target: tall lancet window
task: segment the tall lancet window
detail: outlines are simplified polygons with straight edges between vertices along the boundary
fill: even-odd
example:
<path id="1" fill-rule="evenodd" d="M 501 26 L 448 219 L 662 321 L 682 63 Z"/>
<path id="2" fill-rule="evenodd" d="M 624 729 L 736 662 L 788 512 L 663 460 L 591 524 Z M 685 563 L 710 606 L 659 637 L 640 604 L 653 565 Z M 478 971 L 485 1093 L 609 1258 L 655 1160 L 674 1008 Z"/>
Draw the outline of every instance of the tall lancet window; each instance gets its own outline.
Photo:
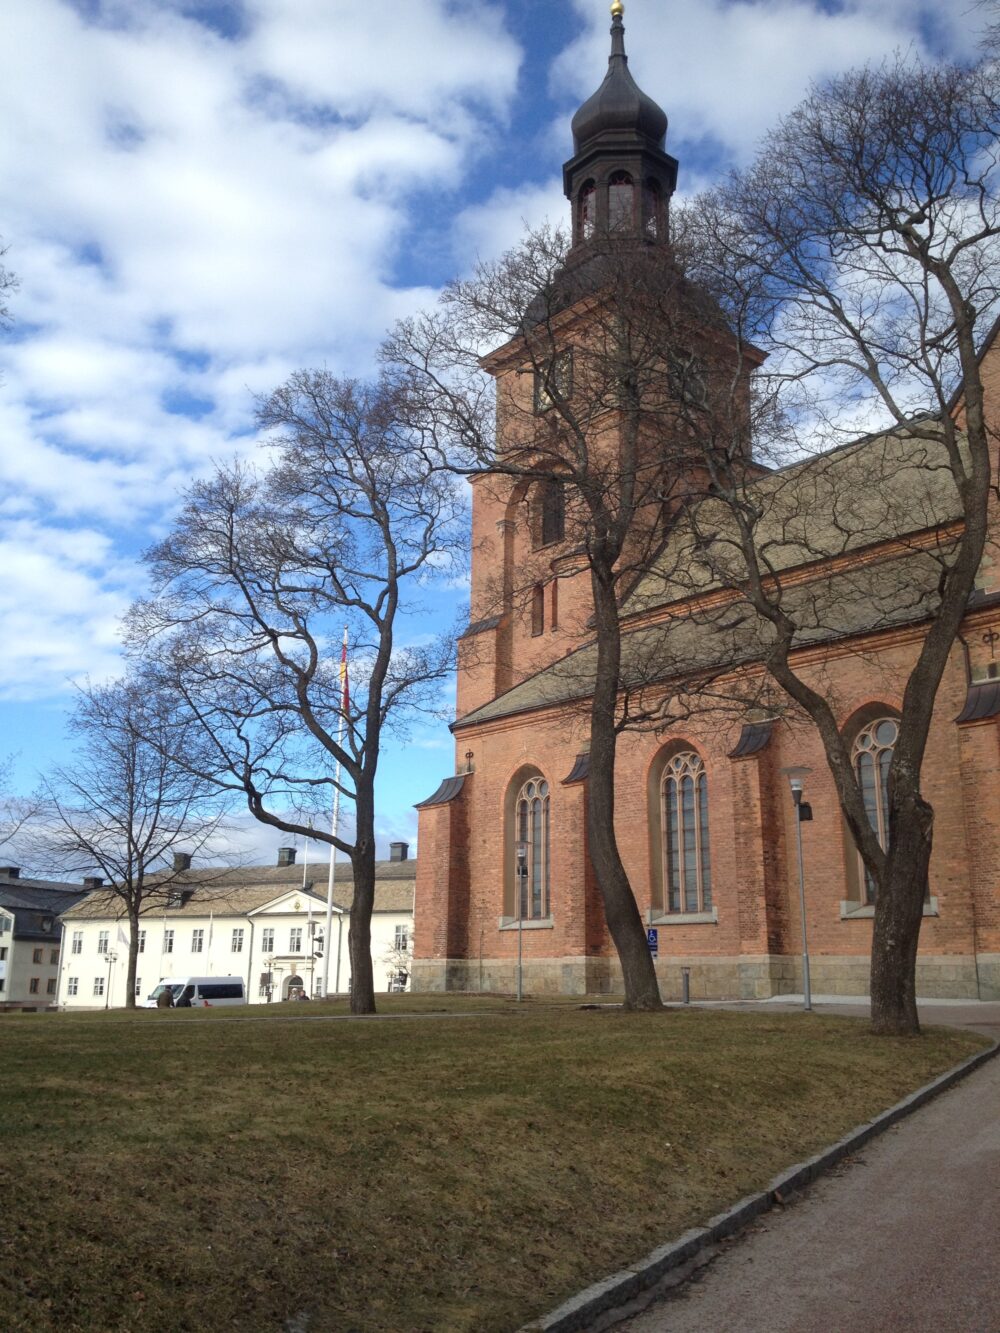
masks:
<path id="1" fill-rule="evenodd" d="M 515 874 L 517 878 L 517 916 L 524 920 L 547 918 L 549 913 L 549 784 L 538 774 L 525 782 L 518 793 L 515 809 L 515 827 L 516 841 L 523 844 L 525 854 L 522 863 L 515 858 Z"/>
<path id="2" fill-rule="evenodd" d="M 889 844 L 888 810 L 889 806 L 888 780 L 889 770 L 898 734 L 898 722 L 892 717 L 883 717 L 872 722 L 863 729 L 854 742 L 852 756 L 868 819 L 881 847 L 885 850 Z M 875 900 L 875 882 L 862 862 L 864 885 L 863 901 L 870 904 Z"/>
<path id="3" fill-rule="evenodd" d="M 596 189 L 593 181 L 588 181 L 580 191 L 578 205 L 578 239 L 584 241 L 592 238 L 596 229 Z"/>
<path id="4" fill-rule="evenodd" d="M 655 180 L 649 179 L 644 182 L 642 195 L 643 207 L 643 233 L 646 238 L 652 240 L 658 240 L 661 234 L 662 220 L 661 216 L 662 202 L 661 193 L 659 185 Z"/>
<path id="5" fill-rule="evenodd" d="M 632 230 L 634 222 L 634 186 L 631 178 L 626 172 L 617 172 L 610 178 L 608 194 L 608 223 L 610 232 L 624 232 Z"/>

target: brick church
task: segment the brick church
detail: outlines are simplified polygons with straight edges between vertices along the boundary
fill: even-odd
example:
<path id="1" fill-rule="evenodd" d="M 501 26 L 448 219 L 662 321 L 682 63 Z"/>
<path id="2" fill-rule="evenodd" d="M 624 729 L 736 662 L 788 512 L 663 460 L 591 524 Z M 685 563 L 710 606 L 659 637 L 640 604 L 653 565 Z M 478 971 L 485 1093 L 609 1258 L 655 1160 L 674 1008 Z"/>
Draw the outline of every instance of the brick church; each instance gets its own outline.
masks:
<path id="1" fill-rule="evenodd" d="M 563 495 L 528 479 L 485 475 L 473 482 L 471 622 L 460 640 L 454 770 L 419 807 L 413 986 L 423 990 L 514 990 L 520 949 L 525 992 L 581 995 L 619 989 L 620 971 L 588 853 L 586 802 L 588 771 L 589 572 L 575 556 Z M 615 818 L 619 848 L 643 921 L 656 935 L 656 966 L 663 998 L 678 998 L 685 966 L 694 997 L 755 998 L 802 991 L 802 927 L 795 813 L 785 769 L 801 766 L 814 819 L 802 825 L 806 920 L 815 993 L 865 994 L 874 910 L 872 887 L 845 826 L 819 737 L 811 727 L 760 706 L 739 716 L 691 710 L 685 720 L 622 732 L 617 749 Z M 812 538 L 781 543 L 780 570 L 803 604 L 820 606 L 796 647 L 797 670 L 829 686 L 875 830 L 886 845 L 886 780 L 905 680 L 926 630 L 934 586 L 934 551 L 955 532 L 961 513 L 949 471 L 935 466 L 933 428 L 867 438 L 773 471 L 762 469 L 760 486 L 806 520 Z M 1000 998 L 1000 565 L 988 555 L 940 688 L 924 766 L 924 793 L 935 810 L 934 847 L 917 964 L 917 996 Z M 595 239 L 623 231 L 650 248 L 663 239 L 678 164 L 665 150 L 667 117 L 636 85 L 627 67 L 620 3 L 614 4 L 609 74 L 573 119 L 574 155 L 563 168 L 578 259 Z M 752 642 L 690 613 L 719 592 L 675 577 L 686 556 L 675 548 L 633 583 L 621 604 L 623 674 L 662 655 L 664 691 L 682 660 L 714 677 L 754 674 Z M 524 349 L 516 339 L 484 358 L 499 398 L 533 392 L 535 414 L 546 411 L 546 386 L 524 373 Z M 991 336 L 981 355 L 990 416 L 1000 416 L 1000 352 Z M 841 527 L 845 505 L 851 514 L 850 537 L 831 542 L 829 561 L 815 560 L 815 533 Z M 560 317 L 569 332 L 586 322 L 590 292 Z M 875 456 L 880 486 L 869 483 Z"/>

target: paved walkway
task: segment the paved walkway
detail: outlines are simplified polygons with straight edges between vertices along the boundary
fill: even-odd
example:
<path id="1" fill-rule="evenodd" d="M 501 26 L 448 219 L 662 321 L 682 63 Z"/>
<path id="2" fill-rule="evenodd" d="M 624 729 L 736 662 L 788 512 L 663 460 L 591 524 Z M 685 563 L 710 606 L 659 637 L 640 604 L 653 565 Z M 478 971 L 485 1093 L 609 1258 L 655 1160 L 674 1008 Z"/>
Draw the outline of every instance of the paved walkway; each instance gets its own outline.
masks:
<path id="1" fill-rule="evenodd" d="M 721 1252 L 698 1276 L 639 1316 L 615 1327 L 622 1333 L 824 1333 L 1000 1333 L 1000 1060 L 999 1056 L 866 1147 L 786 1207 L 769 1214 Z M 966 1026 L 1000 1039 L 1000 1003 L 962 1006 L 921 1006 L 922 1023 Z M 837 1006 L 857 1014 L 858 1007 Z"/>

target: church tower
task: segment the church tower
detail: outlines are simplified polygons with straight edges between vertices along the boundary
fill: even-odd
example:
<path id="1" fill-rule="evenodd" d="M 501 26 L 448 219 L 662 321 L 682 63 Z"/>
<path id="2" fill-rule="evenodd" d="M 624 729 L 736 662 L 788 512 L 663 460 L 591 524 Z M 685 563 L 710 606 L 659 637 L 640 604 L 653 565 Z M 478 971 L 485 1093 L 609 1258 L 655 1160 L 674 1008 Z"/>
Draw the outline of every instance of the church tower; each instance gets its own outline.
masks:
<path id="1" fill-rule="evenodd" d="M 565 389 L 579 398 L 587 331 L 573 312 L 614 280 L 615 253 L 634 254 L 657 269 L 669 269 L 669 205 L 677 180 L 678 162 L 665 151 L 668 120 L 664 111 L 638 87 L 628 67 L 621 0 L 612 5 L 611 47 L 607 72 L 599 88 L 580 107 L 572 121 L 574 155 L 563 166 L 564 189 L 572 209 L 571 245 L 551 288 L 541 291 L 525 312 L 524 327 L 534 347 L 518 336 L 485 357 L 482 364 L 496 379 L 501 448 L 521 439 L 557 440 L 559 412 L 552 411 L 552 393 Z M 473 549 L 470 628 L 459 642 L 458 714 L 459 719 L 572 651 L 587 638 L 592 608 L 591 578 L 579 545 L 579 523 L 573 524 L 571 489 L 552 477 L 550 453 L 547 479 L 509 478 L 498 473 L 477 477 L 473 483 Z M 596 447 L 617 448 L 606 412 L 595 428 Z M 656 523 L 659 510 L 651 505 L 649 524 Z"/>
<path id="2" fill-rule="evenodd" d="M 676 185 L 678 162 L 664 150 L 668 123 L 666 113 L 638 87 L 630 72 L 625 48 L 622 0 L 612 4 L 611 51 L 607 73 L 599 89 L 579 108 L 572 121 L 574 155 L 563 167 L 564 191 L 572 206 L 574 254 L 596 239 L 633 237 L 651 244 L 665 244 L 668 238 L 668 207 Z"/>

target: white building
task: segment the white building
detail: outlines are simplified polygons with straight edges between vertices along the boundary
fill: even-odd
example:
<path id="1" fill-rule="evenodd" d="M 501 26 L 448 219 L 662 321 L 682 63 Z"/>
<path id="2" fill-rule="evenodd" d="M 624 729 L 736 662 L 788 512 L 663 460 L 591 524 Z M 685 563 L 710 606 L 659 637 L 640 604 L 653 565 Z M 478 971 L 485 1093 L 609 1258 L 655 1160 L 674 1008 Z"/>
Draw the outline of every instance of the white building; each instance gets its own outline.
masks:
<path id="1" fill-rule="evenodd" d="M 167 896 L 153 899 L 141 919 L 136 987 L 137 999 L 146 998 L 162 978 L 240 975 L 245 979 L 249 1003 L 281 1001 L 301 990 L 317 998 L 323 991 L 328 866 L 324 863 L 298 866 L 293 848 L 281 848 L 276 867 L 244 867 L 237 870 L 189 869 L 171 879 Z M 126 1002 L 128 927 L 121 900 L 100 888 L 62 915 L 63 939 L 57 1001 L 62 1008 L 121 1008 Z M 408 957 L 413 931 L 413 895 L 416 861 L 408 859 L 406 843 L 392 844 L 392 860 L 377 863 L 372 932 L 372 952 L 376 991 L 401 990 L 408 982 Z M 351 865 L 337 865 L 328 982 L 329 994 L 349 992 L 348 928 L 353 886 Z"/>
<path id="2" fill-rule="evenodd" d="M 85 888 L 81 884 L 60 883 L 21 877 L 20 867 L 4 866 L 0 868 L 0 1009 L 44 1009 L 56 1005 L 60 958 L 60 935 L 59 914 L 69 909 L 84 896 Z"/>

